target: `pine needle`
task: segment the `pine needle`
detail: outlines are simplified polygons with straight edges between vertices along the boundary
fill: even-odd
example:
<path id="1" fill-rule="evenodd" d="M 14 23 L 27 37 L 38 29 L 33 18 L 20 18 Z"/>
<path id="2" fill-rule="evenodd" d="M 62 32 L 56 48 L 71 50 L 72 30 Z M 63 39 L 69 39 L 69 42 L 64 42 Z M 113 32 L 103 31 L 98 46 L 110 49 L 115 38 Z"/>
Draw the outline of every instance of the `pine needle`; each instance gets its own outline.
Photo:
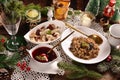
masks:
<path id="1" fill-rule="evenodd" d="M 103 76 L 99 73 L 94 71 L 89 71 L 86 73 L 86 77 L 87 76 L 91 78 L 97 78 L 98 79 L 102 77 Z"/>
<path id="2" fill-rule="evenodd" d="M 59 65 L 58 66 L 62 69 L 73 71 L 79 72 L 83 72 L 84 71 L 80 69 L 80 66 L 79 68 L 75 65 L 67 63 L 61 62 L 57 64 Z"/>
<path id="3" fill-rule="evenodd" d="M 5 62 L 7 63 L 7 65 L 11 66 L 9 67 L 14 67 L 16 64 L 20 59 L 20 54 L 18 53 L 14 53 L 11 57 L 7 58 Z"/>
<path id="4" fill-rule="evenodd" d="M 66 76 L 70 79 L 74 79 L 81 78 L 86 76 L 92 78 L 97 78 L 97 79 L 102 77 L 102 75 L 94 71 L 90 70 L 87 69 L 84 65 L 80 64 L 78 66 L 78 62 L 76 66 L 76 64 L 72 64 L 63 62 L 59 62 L 61 63 L 58 63 L 58 67 L 59 67 L 65 70 L 72 71 Z"/>
<path id="5" fill-rule="evenodd" d="M 4 54 L 1 54 L 0 57 L 0 68 L 14 68 L 14 67 L 18 61 L 19 61 L 21 57 L 19 53 L 15 53 L 11 56 L 8 56 Z"/>
<path id="6" fill-rule="evenodd" d="M 67 78 L 72 79 L 76 79 L 81 78 L 86 76 L 87 75 L 79 72 L 74 72 L 72 73 L 68 75 L 67 74 Z"/>

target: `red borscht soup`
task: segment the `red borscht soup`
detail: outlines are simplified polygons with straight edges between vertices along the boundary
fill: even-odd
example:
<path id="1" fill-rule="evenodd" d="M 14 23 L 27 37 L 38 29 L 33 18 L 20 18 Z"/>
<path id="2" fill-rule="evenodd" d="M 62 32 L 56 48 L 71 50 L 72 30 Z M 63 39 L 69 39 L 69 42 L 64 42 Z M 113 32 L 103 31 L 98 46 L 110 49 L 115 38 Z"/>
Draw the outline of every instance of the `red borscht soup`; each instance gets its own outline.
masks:
<path id="1" fill-rule="evenodd" d="M 32 54 L 33 58 L 39 62 L 45 62 L 43 63 L 51 61 L 57 58 L 57 56 L 53 50 L 49 53 L 46 53 L 51 49 L 48 47 L 40 47 L 36 49 L 32 52 Z"/>

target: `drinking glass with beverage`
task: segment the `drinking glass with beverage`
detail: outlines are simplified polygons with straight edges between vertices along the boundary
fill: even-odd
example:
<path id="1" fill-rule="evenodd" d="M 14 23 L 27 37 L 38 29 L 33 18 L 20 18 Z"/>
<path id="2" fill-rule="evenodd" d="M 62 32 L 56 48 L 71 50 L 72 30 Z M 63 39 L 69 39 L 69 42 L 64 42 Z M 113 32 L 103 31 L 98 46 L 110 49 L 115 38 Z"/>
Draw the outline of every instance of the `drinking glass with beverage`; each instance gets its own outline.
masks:
<path id="1" fill-rule="evenodd" d="M 70 4 L 70 0 L 53 0 L 54 10 L 54 18 L 59 20 L 63 20 L 66 19 L 68 12 L 68 11 Z"/>

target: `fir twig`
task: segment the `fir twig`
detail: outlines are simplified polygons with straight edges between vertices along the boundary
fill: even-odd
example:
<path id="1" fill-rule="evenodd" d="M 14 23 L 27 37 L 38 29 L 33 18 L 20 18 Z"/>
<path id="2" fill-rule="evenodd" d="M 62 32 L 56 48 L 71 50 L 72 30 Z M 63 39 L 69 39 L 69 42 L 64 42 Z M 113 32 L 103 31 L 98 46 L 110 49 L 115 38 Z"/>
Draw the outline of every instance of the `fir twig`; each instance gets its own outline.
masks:
<path id="1" fill-rule="evenodd" d="M 76 79 L 81 78 L 86 76 L 87 75 L 79 72 L 74 72 L 72 73 L 68 75 L 67 74 L 67 78 L 72 79 Z"/>
<path id="2" fill-rule="evenodd" d="M 120 50 L 113 48 L 111 51 L 111 55 L 115 55 L 120 57 Z"/>
<path id="3" fill-rule="evenodd" d="M 94 71 L 90 70 L 89 70 L 83 65 L 82 64 L 78 65 L 74 64 L 70 64 L 62 62 L 61 62 L 57 64 L 59 65 L 58 66 L 63 69 L 65 70 L 72 71 L 66 76 L 70 79 L 73 79 L 85 77 L 86 75 L 86 77 L 95 78 L 101 78 L 102 76 L 102 75 Z M 80 65 L 81 65 L 81 66 L 80 67 Z"/>
<path id="4" fill-rule="evenodd" d="M 0 68 L 14 68 L 14 67 L 16 64 L 20 59 L 20 54 L 19 53 L 15 53 L 11 56 L 10 57 L 4 54 L 2 55 L 0 55 Z"/>
<path id="5" fill-rule="evenodd" d="M 82 70 L 75 65 L 62 62 L 61 62 L 57 64 L 59 65 L 58 66 L 62 69 L 73 71 L 79 72 L 83 72 L 83 70 Z"/>
<path id="6" fill-rule="evenodd" d="M 99 73 L 94 71 L 89 70 L 86 74 L 86 76 L 91 77 L 89 78 L 94 78 L 98 79 L 102 77 L 103 76 Z"/>
<path id="7" fill-rule="evenodd" d="M 16 66 L 16 64 L 20 59 L 20 54 L 18 53 L 14 53 L 12 57 L 11 55 L 11 57 L 6 59 L 6 63 L 11 67 L 14 67 L 15 64 Z"/>

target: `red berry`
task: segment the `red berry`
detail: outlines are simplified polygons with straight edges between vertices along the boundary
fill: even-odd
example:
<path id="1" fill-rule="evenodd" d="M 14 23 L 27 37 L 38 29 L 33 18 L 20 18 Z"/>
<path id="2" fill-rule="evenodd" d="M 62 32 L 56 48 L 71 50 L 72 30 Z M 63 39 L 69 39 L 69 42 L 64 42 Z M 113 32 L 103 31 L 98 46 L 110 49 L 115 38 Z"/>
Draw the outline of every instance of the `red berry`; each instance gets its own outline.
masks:
<path id="1" fill-rule="evenodd" d="M 22 66 L 25 67 L 26 67 L 27 63 L 24 61 L 23 60 Z"/>
<path id="2" fill-rule="evenodd" d="M 24 66 L 20 66 L 21 71 L 22 70 L 25 70 L 25 67 Z"/>
<path id="3" fill-rule="evenodd" d="M 21 65 L 21 63 L 19 62 L 15 65 L 18 67 L 22 66 Z"/>
<path id="4" fill-rule="evenodd" d="M 5 39 L 3 37 L 0 41 L 0 42 L 4 43 L 5 41 Z"/>
<path id="5" fill-rule="evenodd" d="M 108 61 L 108 62 L 112 60 L 112 56 L 110 55 L 109 55 L 106 60 Z"/>
<path id="6" fill-rule="evenodd" d="M 28 66 L 27 68 L 26 66 L 26 70 L 29 71 L 32 69 Z"/>

